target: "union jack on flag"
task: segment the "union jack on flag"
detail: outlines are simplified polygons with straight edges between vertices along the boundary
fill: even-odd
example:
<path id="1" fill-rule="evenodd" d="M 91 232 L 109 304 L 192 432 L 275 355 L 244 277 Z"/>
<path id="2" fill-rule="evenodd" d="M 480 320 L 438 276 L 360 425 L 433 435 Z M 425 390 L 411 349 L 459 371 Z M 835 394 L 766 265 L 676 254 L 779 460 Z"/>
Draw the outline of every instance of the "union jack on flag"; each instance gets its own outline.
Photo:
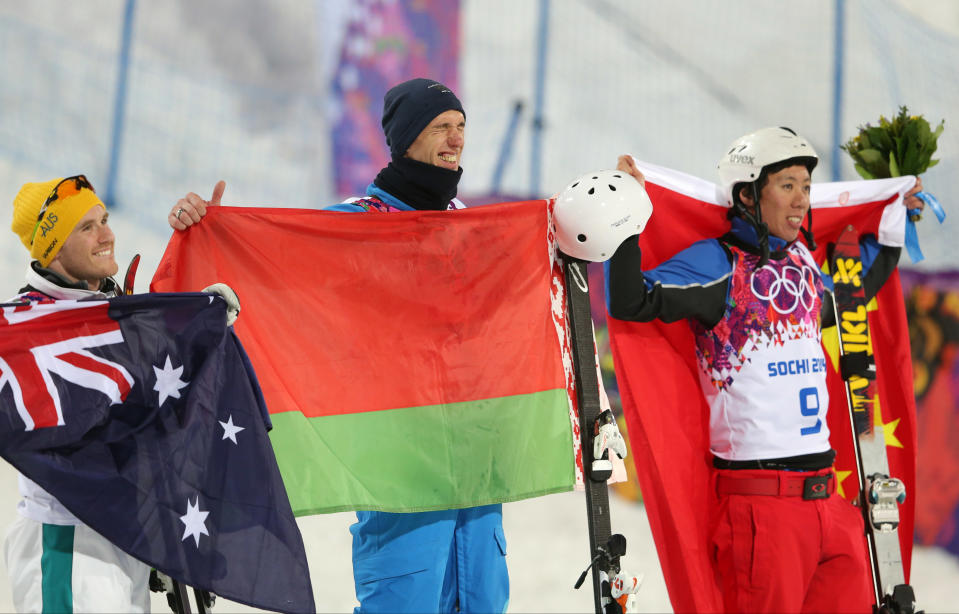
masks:
<path id="1" fill-rule="evenodd" d="M 0 391 L 9 385 L 19 415 L 23 421 L 25 430 L 63 425 L 64 417 L 60 393 L 52 374 L 74 384 L 102 392 L 113 404 L 123 402 L 133 384 L 133 377 L 122 365 L 92 353 L 89 349 L 124 342 L 119 323 L 108 316 L 108 301 L 49 301 L 30 305 L 3 306 L 0 316 Z M 28 329 L 29 335 L 17 334 Z"/>

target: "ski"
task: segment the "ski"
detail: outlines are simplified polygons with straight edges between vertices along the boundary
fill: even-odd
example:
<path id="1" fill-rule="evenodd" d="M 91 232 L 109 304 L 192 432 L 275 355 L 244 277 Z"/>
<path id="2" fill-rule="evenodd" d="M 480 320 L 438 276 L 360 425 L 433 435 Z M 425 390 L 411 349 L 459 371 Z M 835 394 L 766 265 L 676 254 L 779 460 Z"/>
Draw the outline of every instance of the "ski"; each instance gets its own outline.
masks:
<path id="1" fill-rule="evenodd" d="M 122 291 L 124 295 L 132 295 L 134 291 L 134 285 L 135 277 L 140 259 L 140 254 L 136 254 L 132 259 L 125 274 L 124 279 L 123 287 Z"/>
<path id="2" fill-rule="evenodd" d="M 573 259 L 564 255 L 564 273 L 566 282 L 568 317 L 580 426 L 589 535 L 590 563 L 573 588 L 580 588 L 588 571 L 592 569 L 595 614 L 621 614 L 623 608 L 611 594 L 611 582 L 620 571 L 620 558 L 626 552 L 626 540 L 621 534 L 612 534 L 609 510 L 609 497 L 606 480 L 610 477 L 612 466 L 607 453 L 600 459 L 593 458 L 593 439 L 605 421 L 613 419 L 611 413 L 601 409 L 596 367 L 595 344 L 590 309 L 586 262 Z"/>
<path id="3" fill-rule="evenodd" d="M 173 614 L 192 614 L 188 595 L 183 584 L 174 580 L 169 576 L 161 572 L 156 569 L 152 569 L 149 578 L 149 587 L 152 592 L 161 592 L 166 594 L 167 602 Z"/>
<path id="4" fill-rule="evenodd" d="M 153 568 L 149 578 L 149 587 L 152 592 L 161 592 L 166 593 L 167 602 L 173 614 L 193 614 L 189 597 L 188 587 L 181 582 Z M 204 590 L 194 588 L 193 592 L 198 614 L 209 614 L 215 602 L 215 595 Z"/>
<path id="5" fill-rule="evenodd" d="M 859 503 L 864 516 L 875 599 L 875 611 L 884 614 L 914 614 L 915 600 L 913 588 L 905 583 L 898 530 L 899 518 L 899 504 L 904 501 L 906 493 L 902 481 L 890 475 L 883 430 L 874 426 L 874 414 L 877 401 L 876 366 L 868 323 L 858 231 L 852 226 L 847 226 L 831 249 L 829 270 L 835 287 L 833 293 L 840 352 L 840 373 L 845 381 L 853 435 L 859 487 Z"/>

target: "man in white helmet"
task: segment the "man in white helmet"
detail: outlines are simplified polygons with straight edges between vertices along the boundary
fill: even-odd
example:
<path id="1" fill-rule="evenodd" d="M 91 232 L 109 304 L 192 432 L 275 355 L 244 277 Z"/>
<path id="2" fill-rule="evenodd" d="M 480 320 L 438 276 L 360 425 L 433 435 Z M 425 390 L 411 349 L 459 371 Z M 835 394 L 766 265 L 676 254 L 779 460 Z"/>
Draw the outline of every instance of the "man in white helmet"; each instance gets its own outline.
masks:
<path id="1" fill-rule="evenodd" d="M 730 209 L 731 230 L 721 237 L 697 242 L 650 271 L 642 271 L 640 249 L 635 235 L 623 242 L 608 263 L 607 288 L 610 315 L 621 320 L 671 322 L 686 319 L 693 332 L 700 367 L 700 385 L 710 410 L 709 435 L 718 502 L 711 524 L 713 528 L 711 556 L 727 612 L 869 612 L 873 598 L 861 513 L 841 497 L 831 496 L 836 487 L 826 416 L 828 397 L 820 330 L 834 320 L 830 280 L 822 275 L 801 235 L 813 246 L 811 231 L 802 225 L 810 213 L 810 176 L 819 159 L 809 142 L 787 128 L 765 128 L 735 140 L 719 162 L 720 183 Z M 873 297 L 898 263 L 899 248 L 880 246 L 872 236 L 863 248 L 867 299 Z M 768 378 L 767 365 L 784 361 L 823 366 L 772 379 Z M 645 182 L 631 156 L 620 156 L 617 168 Z M 903 198 L 906 207 L 921 210 L 924 203 L 914 195 L 923 187 L 920 182 Z M 711 378 L 710 373 L 733 373 L 724 379 Z M 777 295 L 788 284 L 789 301 Z"/>

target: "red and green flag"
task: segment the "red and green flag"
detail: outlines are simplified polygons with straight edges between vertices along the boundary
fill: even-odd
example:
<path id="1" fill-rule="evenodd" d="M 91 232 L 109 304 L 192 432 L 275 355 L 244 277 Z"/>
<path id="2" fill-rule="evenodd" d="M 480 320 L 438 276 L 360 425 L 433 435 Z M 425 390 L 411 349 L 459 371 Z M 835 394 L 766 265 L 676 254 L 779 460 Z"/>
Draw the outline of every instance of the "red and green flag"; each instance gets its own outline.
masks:
<path id="1" fill-rule="evenodd" d="M 296 515 L 361 509 L 403 512 L 463 507 L 528 498 L 573 489 L 574 449 L 563 355 L 565 315 L 562 285 L 557 280 L 547 201 L 501 204 L 450 212 L 400 212 L 387 215 L 276 208 L 213 207 L 199 225 L 173 235 L 150 287 L 155 292 L 198 290 L 214 282 L 225 282 L 237 292 L 243 309 L 235 326 L 258 376 L 274 426 L 270 437 Z"/>

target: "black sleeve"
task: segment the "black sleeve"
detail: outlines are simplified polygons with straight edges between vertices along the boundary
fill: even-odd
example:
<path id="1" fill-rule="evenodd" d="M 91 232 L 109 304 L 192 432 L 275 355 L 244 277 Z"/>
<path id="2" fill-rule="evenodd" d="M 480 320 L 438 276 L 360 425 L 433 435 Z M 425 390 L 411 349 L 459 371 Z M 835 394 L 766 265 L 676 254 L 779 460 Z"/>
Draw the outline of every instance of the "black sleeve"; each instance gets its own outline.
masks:
<path id="1" fill-rule="evenodd" d="M 901 254 L 901 248 L 881 245 L 878 253 L 869 270 L 863 278 L 863 288 L 866 302 L 874 298 L 896 268 Z M 821 314 L 821 328 L 827 328 L 836 324 L 833 294 L 827 290 L 824 296 Z"/>
<path id="2" fill-rule="evenodd" d="M 820 315 L 820 330 L 835 326 L 836 323 L 833 293 L 827 288 L 824 293 Z"/>
<path id="3" fill-rule="evenodd" d="M 666 285 L 658 283 L 647 289 L 641 265 L 641 252 L 636 235 L 622 243 L 609 261 L 607 271 L 608 310 L 611 316 L 622 320 L 646 322 L 658 319 L 667 323 L 685 319 L 697 319 L 709 328 L 715 326 L 725 314 L 729 276 L 706 283 Z"/>
<path id="4" fill-rule="evenodd" d="M 867 302 L 874 297 L 889 278 L 898 265 L 901 252 L 901 248 L 882 245 L 871 267 L 864 277 L 863 284 L 866 300 Z"/>

